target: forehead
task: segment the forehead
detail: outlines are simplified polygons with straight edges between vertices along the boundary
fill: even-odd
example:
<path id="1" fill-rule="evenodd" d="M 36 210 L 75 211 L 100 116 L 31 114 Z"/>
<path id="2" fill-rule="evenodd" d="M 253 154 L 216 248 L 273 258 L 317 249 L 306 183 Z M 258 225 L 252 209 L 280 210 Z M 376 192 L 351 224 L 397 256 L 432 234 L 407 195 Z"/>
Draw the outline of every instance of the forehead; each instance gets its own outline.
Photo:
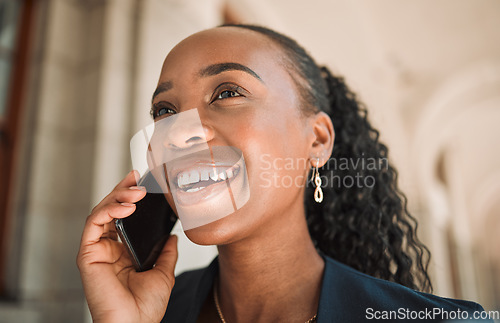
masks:
<path id="1" fill-rule="evenodd" d="M 202 68 L 210 64 L 223 63 L 239 63 L 249 67 L 260 75 L 263 79 L 280 69 L 280 52 L 277 46 L 266 36 L 254 31 L 236 27 L 220 27 L 203 31 L 195 34 L 185 39 L 172 49 L 165 60 L 162 70 L 160 81 L 174 77 L 180 73 L 184 75 L 188 73 L 194 75 Z"/>

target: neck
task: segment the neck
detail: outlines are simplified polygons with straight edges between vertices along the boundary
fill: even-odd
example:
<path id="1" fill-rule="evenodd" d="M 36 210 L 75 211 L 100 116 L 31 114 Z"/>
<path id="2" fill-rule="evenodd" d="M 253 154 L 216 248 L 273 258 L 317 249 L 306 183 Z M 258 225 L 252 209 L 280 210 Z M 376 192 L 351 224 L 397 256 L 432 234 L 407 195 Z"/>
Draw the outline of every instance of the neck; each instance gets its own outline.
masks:
<path id="1" fill-rule="evenodd" d="M 282 219 L 277 225 L 270 224 L 266 229 L 251 237 L 226 245 L 219 246 L 219 285 L 218 290 L 220 305 L 225 318 L 229 322 L 285 321 L 304 322 L 311 318 L 317 311 L 324 267 L 324 261 L 317 252 L 309 235 L 303 211 L 296 214 L 287 214 L 291 221 L 292 225 L 284 227 Z"/>

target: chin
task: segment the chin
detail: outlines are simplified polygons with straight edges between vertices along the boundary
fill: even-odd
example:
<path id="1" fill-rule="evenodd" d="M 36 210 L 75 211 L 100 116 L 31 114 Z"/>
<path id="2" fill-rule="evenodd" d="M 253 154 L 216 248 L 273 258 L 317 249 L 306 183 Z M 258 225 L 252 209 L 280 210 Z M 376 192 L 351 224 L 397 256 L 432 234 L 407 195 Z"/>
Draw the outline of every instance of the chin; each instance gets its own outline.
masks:
<path id="1" fill-rule="evenodd" d="M 237 230 L 231 222 L 231 218 L 236 215 L 234 214 L 223 218 L 213 222 L 184 231 L 189 240 L 196 244 L 201 245 L 220 245 L 229 243 L 234 239 L 237 234 Z"/>
<path id="2" fill-rule="evenodd" d="M 242 239 L 250 235 L 253 227 L 258 227 L 258 219 L 256 209 L 251 207 L 250 202 L 249 203 L 234 213 L 213 222 L 184 231 L 189 240 L 198 245 L 224 245 L 232 243 Z M 253 210 L 253 212 L 249 212 L 249 210 Z"/>

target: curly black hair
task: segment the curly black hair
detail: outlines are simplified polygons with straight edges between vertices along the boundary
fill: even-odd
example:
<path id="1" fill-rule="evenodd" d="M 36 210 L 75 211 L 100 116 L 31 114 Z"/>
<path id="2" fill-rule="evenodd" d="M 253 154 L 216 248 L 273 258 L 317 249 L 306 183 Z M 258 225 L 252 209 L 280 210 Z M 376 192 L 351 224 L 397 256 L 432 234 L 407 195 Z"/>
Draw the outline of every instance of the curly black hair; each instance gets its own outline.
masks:
<path id="1" fill-rule="evenodd" d="M 309 115 L 323 111 L 329 115 L 333 122 L 335 133 L 335 141 L 333 152 L 328 161 L 319 171 L 326 185 L 322 187 L 324 194 L 324 203 L 316 203 L 312 197 L 315 187 L 308 182 L 304 200 L 309 231 L 316 248 L 323 253 L 359 271 L 375 277 L 395 282 L 416 290 L 433 291 L 428 272 L 430 253 L 427 247 L 420 242 L 416 234 L 418 224 L 415 218 L 408 212 L 406 196 L 399 190 L 397 183 L 397 171 L 388 161 L 388 147 L 379 141 L 379 132 L 373 128 L 368 120 L 366 108 L 346 85 L 342 77 L 335 76 L 325 67 L 319 67 L 308 53 L 293 39 L 261 26 L 234 24 L 221 25 L 252 30 L 266 36 L 281 49 L 284 55 L 281 59 L 292 77 L 300 94 L 303 114 Z"/>

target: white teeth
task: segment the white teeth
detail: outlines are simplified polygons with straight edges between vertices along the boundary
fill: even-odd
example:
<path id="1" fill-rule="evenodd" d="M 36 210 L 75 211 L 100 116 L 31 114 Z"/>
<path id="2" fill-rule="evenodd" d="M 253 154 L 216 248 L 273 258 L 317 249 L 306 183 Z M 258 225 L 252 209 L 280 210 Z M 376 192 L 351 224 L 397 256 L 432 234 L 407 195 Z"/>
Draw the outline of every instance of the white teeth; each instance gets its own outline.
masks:
<path id="1" fill-rule="evenodd" d="M 180 186 L 187 185 L 189 181 L 189 175 L 186 173 L 182 173 L 178 178 L 178 185 Z"/>
<path id="2" fill-rule="evenodd" d="M 213 181 L 217 181 L 218 179 L 218 175 L 215 169 L 212 169 L 210 172 L 209 177 L 210 175 L 210 177 Z"/>
<path id="3" fill-rule="evenodd" d="M 189 177 L 189 184 L 191 184 L 196 183 L 200 181 L 200 174 L 195 170 L 194 170 L 190 172 Z"/>
<path id="4" fill-rule="evenodd" d="M 217 168 L 212 168 L 210 169 L 191 170 L 177 174 L 177 181 L 178 187 L 183 188 L 183 189 L 187 186 L 198 183 L 201 181 L 209 181 L 209 179 L 215 182 L 223 181 L 231 178 L 235 176 L 237 172 L 237 169 L 228 168 L 227 170 L 217 174 Z M 192 188 L 187 189 L 186 192 L 195 192 L 206 187 L 205 185 L 200 187 Z"/>
<path id="5" fill-rule="evenodd" d="M 201 173 L 201 180 L 204 181 L 208 181 L 209 177 L 209 171 L 207 170 L 202 170 Z"/>

